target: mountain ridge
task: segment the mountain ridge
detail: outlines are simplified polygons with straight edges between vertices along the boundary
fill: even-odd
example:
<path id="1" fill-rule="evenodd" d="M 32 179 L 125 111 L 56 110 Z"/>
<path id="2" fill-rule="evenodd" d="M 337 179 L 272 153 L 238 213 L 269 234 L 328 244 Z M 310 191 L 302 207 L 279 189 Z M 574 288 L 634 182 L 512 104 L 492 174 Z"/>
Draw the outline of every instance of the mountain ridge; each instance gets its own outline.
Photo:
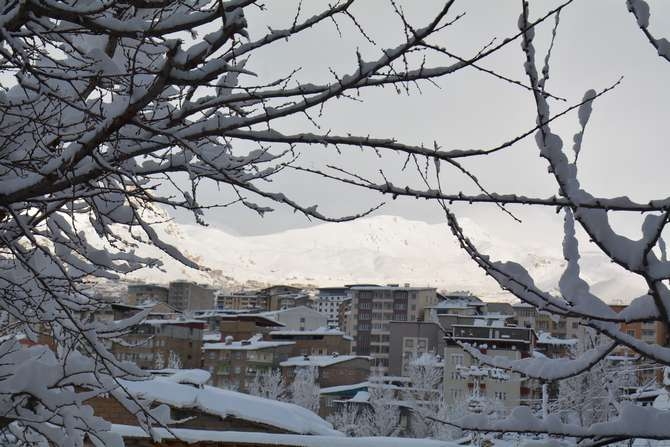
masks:
<path id="1" fill-rule="evenodd" d="M 501 291 L 495 282 L 484 274 L 459 246 L 446 223 L 435 224 L 382 215 L 341 223 L 326 223 L 310 227 L 257 236 L 235 236 L 216 228 L 170 222 L 155 224 L 155 229 L 164 240 L 180 249 L 188 257 L 211 270 L 199 271 L 188 268 L 151 247 L 139 247 L 136 252 L 144 256 L 155 256 L 163 259 L 165 272 L 155 269 L 144 269 L 127 276 L 132 280 L 163 283 L 179 278 L 211 283 L 221 288 L 238 288 L 246 284 L 294 283 L 318 286 L 335 286 L 347 283 L 410 283 L 414 285 L 431 286 L 443 290 L 468 290 L 486 299 L 512 300 L 511 295 Z M 549 289 L 555 288 L 564 264 L 559 247 L 553 248 L 521 241 L 514 242 L 493 236 L 469 219 L 463 219 L 462 224 L 468 237 L 484 252 L 492 252 L 492 259 L 516 261 L 527 267 L 539 285 Z M 645 292 L 602 256 L 587 250 L 583 255 L 583 273 L 586 280 L 602 290 L 606 301 L 626 301 Z"/>

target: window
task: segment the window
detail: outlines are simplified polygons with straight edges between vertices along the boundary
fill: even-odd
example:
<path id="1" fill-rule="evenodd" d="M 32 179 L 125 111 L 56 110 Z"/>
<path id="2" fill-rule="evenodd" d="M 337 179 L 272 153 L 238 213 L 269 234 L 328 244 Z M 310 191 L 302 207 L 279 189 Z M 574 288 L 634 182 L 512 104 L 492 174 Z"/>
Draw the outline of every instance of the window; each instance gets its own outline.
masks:
<path id="1" fill-rule="evenodd" d="M 414 339 L 412 338 L 405 338 L 404 343 L 407 348 L 413 348 L 414 346 Z"/>
<path id="2" fill-rule="evenodd" d="M 494 392 L 494 398 L 497 400 L 506 400 L 506 392 Z"/>
<path id="3" fill-rule="evenodd" d="M 633 330 L 628 330 L 626 331 L 627 335 L 634 337 L 635 337 L 635 331 Z"/>
<path id="4" fill-rule="evenodd" d="M 459 366 L 463 364 L 464 357 L 463 354 L 452 354 L 451 357 L 451 363 L 456 366 Z"/>

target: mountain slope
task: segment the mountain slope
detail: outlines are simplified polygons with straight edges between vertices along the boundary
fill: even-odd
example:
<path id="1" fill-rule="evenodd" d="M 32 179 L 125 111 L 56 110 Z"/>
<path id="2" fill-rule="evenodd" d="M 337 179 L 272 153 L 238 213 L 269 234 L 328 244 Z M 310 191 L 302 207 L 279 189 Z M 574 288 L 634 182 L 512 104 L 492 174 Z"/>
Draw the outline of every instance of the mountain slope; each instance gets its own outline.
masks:
<path id="1" fill-rule="evenodd" d="M 340 224 L 325 224 L 268 235 L 247 237 L 233 236 L 216 228 L 168 223 L 156 225 L 157 232 L 168 242 L 176 246 L 190 258 L 209 268 L 207 272 L 190 269 L 163 255 L 163 271 L 149 268 L 133 274 L 128 278 L 154 282 L 166 282 L 179 278 L 210 282 L 222 287 L 248 282 L 312 284 L 322 286 L 361 282 L 370 283 L 410 283 L 414 285 L 428 285 L 448 290 L 468 290 L 488 299 L 506 299 L 511 298 L 499 289 L 495 282 L 486 276 L 460 248 L 446 224 L 431 224 L 389 216 L 378 216 Z M 463 220 L 466 232 L 482 251 L 491 253 L 494 259 L 517 261 L 526 266 L 539 284 L 549 289 L 556 285 L 564 264 L 559 248 L 540 247 L 521 242 L 498 239 L 488 234 L 471 221 Z M 588 252 L 584 256 L 584 276 L 609 301 L 625 301 L 645 291 L 638 283 L 599 255 Z M 155 248 L 139 247 L 138 252 L 143 255 L 156 256 Z"/>

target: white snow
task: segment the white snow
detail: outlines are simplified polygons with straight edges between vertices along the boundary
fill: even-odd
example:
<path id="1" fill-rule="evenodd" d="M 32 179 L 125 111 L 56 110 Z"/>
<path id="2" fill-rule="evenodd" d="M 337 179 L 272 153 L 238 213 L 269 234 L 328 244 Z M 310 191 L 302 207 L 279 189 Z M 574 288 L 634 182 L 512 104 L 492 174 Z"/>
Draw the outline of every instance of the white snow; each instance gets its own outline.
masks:
<path id="1" fill-rule="evenodd" d="M 338 436 L 340 433 L 333 429 L 331 425 L 312 412 L 294 404 L 276 401 L 209 386 L 199 387 L 181 384 L 167 378 L 156 378 L 146 381 L 120 381 L 122 385 L 128 389 L 131 394 L 137 397 L 178 408 L 192 408 L 224 418 L 233 417 L 265 424 L 280 428 L 294 433 Z"/>
<path id="2" fill-rule="evenodd" d="M 164 429 L 154 429 L 154 435 L 161 439 L 174 439 L 174 435 L 180 439 L 190 443 L 197 442 L 204 442 L 240 444 L 252 444 L 283 445 L 299 447 L 441 447 L 455 447 L 459 444 L 442 441 L 423 439 L 379 437 L 311 436 L 261 433 L 251 432 L 217 431 L 201 430 L 171 429 L 172 435 Z M 121 425 L 112 425 L 112 432 L 117 433 L 127 438 L 147 438 L 150 436 L 138 427 Z"/>
<path id="3" fill-rule="evenodd" d="M 321 367 L 328 367 L 340 363 L 358 359 L 369 359 L 371 357 L 350 355 L 333 355 L 327 356 L 300 356 L 292 357 L 280 363 L 280 366 L 287 367 L 302 367 L 306 366 Z"/>

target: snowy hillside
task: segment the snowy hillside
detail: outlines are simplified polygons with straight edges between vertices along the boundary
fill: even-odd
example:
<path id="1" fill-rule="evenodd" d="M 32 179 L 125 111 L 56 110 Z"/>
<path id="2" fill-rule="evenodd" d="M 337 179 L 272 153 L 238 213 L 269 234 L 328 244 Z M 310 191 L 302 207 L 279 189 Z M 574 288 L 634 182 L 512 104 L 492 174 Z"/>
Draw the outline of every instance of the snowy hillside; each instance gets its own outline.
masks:
<path id="1" fill-rule="evenodd" d="M 155 268 L 134 273 L 130 278 L 154 282 L 167 282 L 178 277 L 209 282 L 225 287 L 246 282 L 310 284 L 324 286 L 351 283 L 405 283 L 434 286 L 444 290 L 469 290 L 485 298 L 496 299 L 509 299 L 491 279 L 486 277 L 458 246 L 446 224 L 431 224 L 389 216 L 379 216 L 346 223 L 326 224 L 268 235 L 248 237 L 233 236 L 215 228 L 170 223 L 158 225 L 156 230 L 168 242 L 179 248 L 190 258 L 211 269 L 208 273 L 195 271 L 163 256 L 165 273 Z M 551 287 L 557 283 L 563 264 L 559 246 L 550 248 L 519 244 L 492 237 L 471 221 L 462 220 L 467 233 L 483 251 L 491 250 L 494 258 L 519 262 L 527 266 L 541 285 Z M 625 277 L 618 268 L 587 252 L 584 261 L 584 275 L 609 301 L 627 301 L 644 290 L 633 278 Z M 157 254 L 152 248 L 140 247 L 141 253 L 153 256 Z"/>

